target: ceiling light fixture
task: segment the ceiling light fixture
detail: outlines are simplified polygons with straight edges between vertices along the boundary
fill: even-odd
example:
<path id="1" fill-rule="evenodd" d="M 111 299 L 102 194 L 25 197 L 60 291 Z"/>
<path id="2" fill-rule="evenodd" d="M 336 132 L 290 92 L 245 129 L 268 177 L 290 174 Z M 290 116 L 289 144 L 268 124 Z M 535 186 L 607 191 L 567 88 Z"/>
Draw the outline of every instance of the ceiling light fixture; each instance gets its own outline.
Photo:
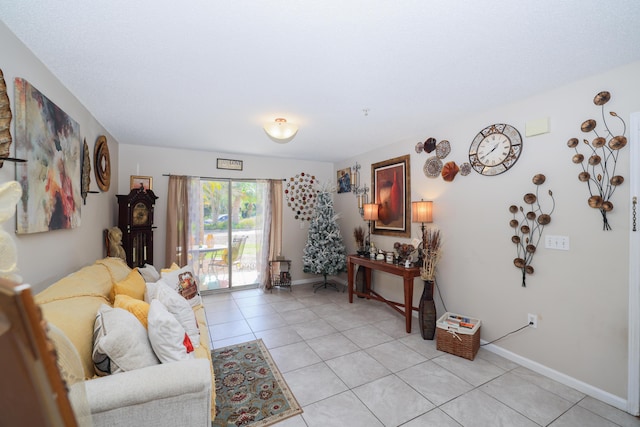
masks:
<path id="1" fill-rule="evenodd" d="M 290 123 L 289 124 L 285 118 L 276 118 L 274 122 L 267 123 L 263 125 L 264 130 L 270 138 L 274 141 L 278 143 L 287 143 L 293 139 L 296 135 L 298 130 L 298 126 L 294 124 Z"/>

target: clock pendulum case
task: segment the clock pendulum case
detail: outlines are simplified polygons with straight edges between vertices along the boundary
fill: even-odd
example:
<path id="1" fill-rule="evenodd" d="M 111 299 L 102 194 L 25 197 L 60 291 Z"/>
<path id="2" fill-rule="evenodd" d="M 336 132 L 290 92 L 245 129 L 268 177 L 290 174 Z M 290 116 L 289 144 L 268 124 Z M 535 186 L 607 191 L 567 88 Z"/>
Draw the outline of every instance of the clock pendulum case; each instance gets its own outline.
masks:
<path id="1" fill-rule="evenodd" d="M 125 251 L 127 264 L 132 268 L 142 266 L 146 263 L 153 264 L 153 232 L 155 228 L 153 225 L 153 216 L 155 201 L 158 197 L 150 190 L 145 190 L 142 188 L 132 189 L 128 195 L 117 195 L 119 208 L 118 213 L 118 226 L 123 233 L 122 244 Z"/>

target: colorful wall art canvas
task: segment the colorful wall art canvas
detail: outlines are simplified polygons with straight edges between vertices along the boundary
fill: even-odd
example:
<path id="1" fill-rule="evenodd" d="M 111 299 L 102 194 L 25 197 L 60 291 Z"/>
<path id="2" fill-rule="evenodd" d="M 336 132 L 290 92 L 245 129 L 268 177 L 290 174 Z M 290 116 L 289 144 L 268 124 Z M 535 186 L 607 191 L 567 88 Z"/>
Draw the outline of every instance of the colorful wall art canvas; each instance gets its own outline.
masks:
<path id="1" fill-rule="evenodd" d="M 15 78 L 16 156 L 28 160 L 17 168 L 17 178 L 22 187 L 23 196 L 17 208 L 17 233 L 32 233 L 75 228 L 80 226 L 82 145 L 79 124 L 28 82 L 20 78 Z"/>

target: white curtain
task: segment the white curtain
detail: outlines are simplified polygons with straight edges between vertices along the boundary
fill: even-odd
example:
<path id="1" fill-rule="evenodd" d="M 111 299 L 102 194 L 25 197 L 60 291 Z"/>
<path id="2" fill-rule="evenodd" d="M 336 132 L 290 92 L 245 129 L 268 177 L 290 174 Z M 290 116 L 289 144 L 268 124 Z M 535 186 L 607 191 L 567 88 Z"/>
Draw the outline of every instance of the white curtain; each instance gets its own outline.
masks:
<path id="1" fill-rule="evenodd" d="M 259 286 L 264 290 L 272 287 L 269 265 L 269 261 L 274 259 L 282 253 L 282 207 L 283 203 L 282 196 L 282 180 L 271 180 L 264 186 L 264 201 L 265 211 L 263 228 L 263 232 L 264 239 L 262 247 L 261 260 L 262 261 L 260 270 L 262 279 Z M 274 271 L 274 274 L 279 274 L 279 271 Z M 280 268 L 278 263 L 276 269 Z"/>
<path id="2" fill-rule="evenodd" d="M 262 290 L 270 288 L 269 262 L 269 248 L 272 212 L 271 211 L 270 182 L 266 180 L 262 180 L 258 182 L 258 201 L 257 206 L 262 207 L 262 212 L 258 212 L 258 218 L 262 218 L 262 233 L 257 235 L 257 254 L 256 256 L 259 285 Z"/>

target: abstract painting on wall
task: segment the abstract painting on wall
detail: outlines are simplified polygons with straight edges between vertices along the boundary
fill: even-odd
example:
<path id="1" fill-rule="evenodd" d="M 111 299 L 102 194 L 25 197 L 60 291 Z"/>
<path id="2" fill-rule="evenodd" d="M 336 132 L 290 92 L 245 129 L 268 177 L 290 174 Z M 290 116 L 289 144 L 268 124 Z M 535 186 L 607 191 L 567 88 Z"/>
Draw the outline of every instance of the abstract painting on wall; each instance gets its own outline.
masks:
<path id="1" fill-rule="evenodd" d="M 17 179 L 22 186 L 23 194 L 17 210 L 17 226 L 16 233 L 33 233 L 61 229 L 77 228 L 80 224 L 81 202 L 81 184 L 82 144 L 79 125 L 55 104 L 24 79 L 15 78 L 16 156 L 28 161 L 17 169 Z"/>

